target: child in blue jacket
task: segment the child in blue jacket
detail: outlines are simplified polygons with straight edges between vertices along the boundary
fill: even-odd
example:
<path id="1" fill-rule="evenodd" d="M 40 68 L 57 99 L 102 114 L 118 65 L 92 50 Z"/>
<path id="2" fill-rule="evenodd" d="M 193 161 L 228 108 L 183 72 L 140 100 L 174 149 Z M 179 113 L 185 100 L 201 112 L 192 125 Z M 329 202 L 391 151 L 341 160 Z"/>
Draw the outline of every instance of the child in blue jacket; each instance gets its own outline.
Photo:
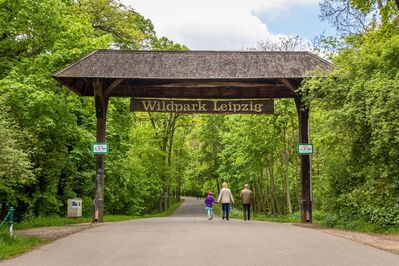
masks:
<path id="1" fill-rule="evenodd" d="M 212 192 L 208 192 L 208 195 L 205 200 L 205 203 L 207 207 L 206 208 L 208 212 L 208 220 L 214 219 L 213 218 L 213 212 L 212 214 L 213 207 L 213 203 L 217 204 L 218 202 L 215 201 L 213 197 L 213 193 Z"/>

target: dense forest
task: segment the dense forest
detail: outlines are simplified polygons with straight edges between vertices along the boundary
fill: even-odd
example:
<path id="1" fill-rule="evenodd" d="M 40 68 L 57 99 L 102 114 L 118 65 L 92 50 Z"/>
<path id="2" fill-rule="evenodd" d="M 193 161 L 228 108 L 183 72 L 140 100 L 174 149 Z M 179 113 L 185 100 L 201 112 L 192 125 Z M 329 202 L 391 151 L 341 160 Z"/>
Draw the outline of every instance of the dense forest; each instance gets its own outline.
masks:
<path id="1" fill-rule="evenodd" d="M 151 21 L 115 0 L 19 0 L 5 0 L 0 3 L 0 155 L 0 210 L 2 217 L 10 206 L 15 207 L 17 219 L 28 219 L 34 216 L 65 215 L 67 198 L 83 198 L 84 214 L 90 216 L 95 187 L 95 158 L 91 152 L 91 144 L 95 142 L 96 122 L 93 99 L 78 96 L 55 81 L 51 75 L 94 49 L 105 48 L 120 49 L 187 50 L 185 46 L 156 35 Z M 338 67 L 330 74 L 323 73 L 305 81 L 301 89 L 310 108 L 311 138 L 315 151 L 312 157 L 312 182 L 314 206 L 332 226 L 337 222 L 357 220 L 385 227 L 399 226 L 399 5 L 397 1 L 337 1 L 325 0 L 321 3 L 322 19 L 330 21 L 337 29 L 338 37 L 321 36 L 310 49 L 332 61 Z M 107 213 L 139 215 L 165 209 L 182 195 L 203 195 L 210 190 L 217 192 L 222 182 L 227 181 L 236 197 L 244 184 L 249 183 L 254 194 L 253 205 L 255 213 L 285 214 L 299 211 L 301 200 L 299 159 L 296 149 L 298 142 L 298 122 L 294 101 L 290 99 L 275 100 L 275 115 L 190 115 L 147 113 L 130 113 L 129 100 L 112 98 L 109 105 L 107 135 L 110 151 L 106 158 L 105 207 Z M 298 42 L 298 38 L 292 37 L 276 43 L 260 40 L 258 50 L 298 50 L 308 46 Z"/>

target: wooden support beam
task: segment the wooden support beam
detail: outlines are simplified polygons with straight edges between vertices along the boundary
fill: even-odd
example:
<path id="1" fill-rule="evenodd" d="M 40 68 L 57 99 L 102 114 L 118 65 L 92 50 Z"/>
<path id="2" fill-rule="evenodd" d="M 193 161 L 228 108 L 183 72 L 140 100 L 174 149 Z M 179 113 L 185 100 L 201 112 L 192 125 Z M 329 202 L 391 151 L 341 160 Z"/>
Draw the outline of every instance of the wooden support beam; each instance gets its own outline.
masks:
<path id="1" fill-rule="evenodd" d="M 108 103 L 108 97 L 104 95 L 104 91 L 102 87 L 102 81 L 96 78 L 93 82 L 97 123 L 97 143 L 105 143 L 106 137 L 106 118 Z M 105 154 L 96 154 L 96 189 L 94 201 L 94 207 L 92 219 L 93 222 L 103 222 L 104 208 L 104 195 L 105 161 Z"/>
<path id="2" fill-rule="evenodd" d="M 175 88 L 182 89 L 208 89 L 227 88 L 248 89 L 252 88 L 257 89 L 285 89 L 287 85 L 281 84 L 273 84 L 265 83 L 261 84 L 259 83 L 251 84 L 232 82 L 231 83 L 227 82 L 214 82 L 208 83 L 200 82 L 195 84 L 183 84 L 175 83 L 161 84 L 134 84 L 132 83 L 119 86 L 123 88 L 127 87 L 129 89 L 133 88 L 137 89 L 141 89 L 154 88 L 161 90 L 168 89 L 177 89 Z"/>
<path id="3" fill-rule="evenodd" d="M 293 92 L 297 94 L 298 87 L 288 79 L 280 79 L 281 83 L 282 83 L 289 89 Z"/>
<path id="4" fill-rule="evenodd" d="M 112 91 L 120 85 L 123 81 L 123 79 L 117 79 L 113 81 L 110 86 L 108 86 L 105 90 L 105 94 L 103 94 L 107 97 L 109 97 Z"/>
<path id="5" fill-rule="evenodd" d="M 230 81 L 232 82 L 212 81 L 197 81 L 193 82 L 177 82 L 155 85 L 157 84 L 152 84 L 152 86 L 155 86 L 163 88 L 177 87 L 182 88 L 205 88 L 230 87 L 251 88 L 274 87 L 279 86 L 281 85 L 276 84 L 266 83 L 262 83 L 242 82 L 238 82 Z"/>
<path id="6" fill-rule="evenodd" d="M 301 169 L 301 222 L 304 223 L 312 223 L 312 207 L 311 188 L 311 160 L 310 155 L 300 155 Z M 298 115 L 299 129 L 299 143 L 303 144 L 307 144 L 310 142 L 309 137 L 309 109 L 307 108 L 302 100 L 302 96 L 298 92 L 298 86 L 291 81 L 287 79 L 280 79 L 281 82 L 296 95 L 295 100 Z"/>
<path id="7" fill-rule="evenodd" d="M 311 189 L 311 160 L 310 155 L 300 155 L 301 169 L 301 185 L 302 189 L 301 204 L 301 223 L 312 223 L 312 212 Z M 298 114 L 299 128 L 299 143 L 304 144 L 309 143 L 309 109 L 305 105 L 300 94 L 295 99 L 296 106 Z"/>

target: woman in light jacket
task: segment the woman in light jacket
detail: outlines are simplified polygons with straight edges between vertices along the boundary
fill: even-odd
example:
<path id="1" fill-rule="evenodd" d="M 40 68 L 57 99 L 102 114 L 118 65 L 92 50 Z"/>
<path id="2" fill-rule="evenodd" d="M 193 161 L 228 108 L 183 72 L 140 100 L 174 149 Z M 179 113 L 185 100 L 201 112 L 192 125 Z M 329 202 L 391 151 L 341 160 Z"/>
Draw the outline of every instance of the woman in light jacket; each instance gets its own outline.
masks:
<path id="1" fill-rule="evenodd" d="M 229 220 L 230 204 L 234 203 L 234 200 L 231 191 L 228 187 L 228 185 L 225 181 L 222 185 L 223 187 L 220 192 L 219 194 L 218 201 L 222 203 L 223 219 L 226 218 L 226 220 Z"/>

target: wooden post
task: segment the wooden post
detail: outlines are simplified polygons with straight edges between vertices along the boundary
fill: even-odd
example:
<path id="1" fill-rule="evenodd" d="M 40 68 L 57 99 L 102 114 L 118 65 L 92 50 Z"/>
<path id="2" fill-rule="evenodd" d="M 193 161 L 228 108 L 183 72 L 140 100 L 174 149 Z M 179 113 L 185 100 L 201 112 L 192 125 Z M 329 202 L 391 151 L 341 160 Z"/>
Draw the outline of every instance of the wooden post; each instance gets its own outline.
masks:
<path id="1" fill-rule="evenodd" d="M 108 102 L 108 97 L 106 96 L 102 87 L 102 83 L 99 79 L 95 79 L 93 84 L 95 97 L 95 103 L 97 123 L 97 143 L 105 143 L 106 129 L 106 118 Z M 103 222 L 104 208 L 104 182 L 105 172 L 104 168 L 105 162 L 105 154 L 96 154 L 96 189 L 94 203 L 94 207 L 92 219 L 92 222 Z"/>
<path id="2" fill-rule="evenodd" d="M 301 185 L 302 189 L 301 206 L 301 223 L 312 223 L 312 212 L 311 189 L 311 173 L 310 175 L 311 168 L 311 164 L 310 155 L 300 155 L 301 167 Z M 299 143 L 304 144 L 309 143 L 309 126 L 308 122 L 309 118 L 309 110 L 303 103 L 301 95 L 298 95 L 295 99 L 296 106 L 298 114 L 299 128 Z"/>

